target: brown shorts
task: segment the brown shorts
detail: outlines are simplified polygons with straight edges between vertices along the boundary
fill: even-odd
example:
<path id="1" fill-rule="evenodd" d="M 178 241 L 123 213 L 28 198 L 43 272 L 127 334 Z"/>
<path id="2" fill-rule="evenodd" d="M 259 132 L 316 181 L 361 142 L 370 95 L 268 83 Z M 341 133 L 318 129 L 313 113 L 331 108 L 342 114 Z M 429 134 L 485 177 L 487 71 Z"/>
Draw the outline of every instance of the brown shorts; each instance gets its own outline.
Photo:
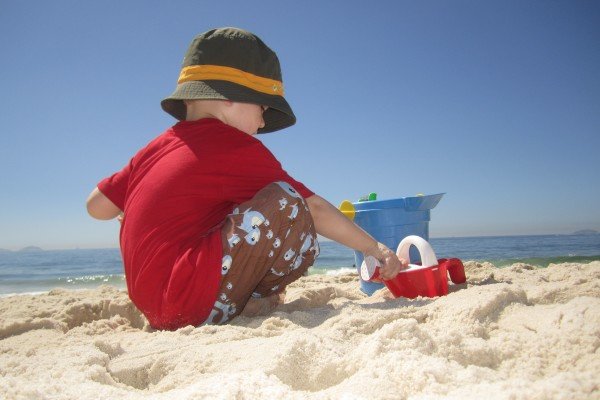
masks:
<path id="1" fill-rule="evenodd" d="M 275 182 L 262 189 L 250 200 L 239 205 L 227 218 L 221 234 L 223 249 L 222 279 L 217 298 L 212 311 L 204 324 L 223 324 L 235 317 L 243 310 L 250 297 L 265 297 L 281 293 L 287 285 L 301 277 L 313 263 L 319 252 L 319 247 L 312 217 L 304 199 L 287 182 Z"/>

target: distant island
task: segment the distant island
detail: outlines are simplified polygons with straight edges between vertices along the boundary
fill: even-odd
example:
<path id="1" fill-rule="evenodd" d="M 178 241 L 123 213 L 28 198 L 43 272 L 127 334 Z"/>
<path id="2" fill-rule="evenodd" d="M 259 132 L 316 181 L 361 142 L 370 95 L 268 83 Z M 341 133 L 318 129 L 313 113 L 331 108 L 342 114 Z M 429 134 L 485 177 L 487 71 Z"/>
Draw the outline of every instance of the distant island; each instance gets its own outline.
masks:
<path id="1" fill-rule="evenodd" d="M 36 246 L 28 246 L 23 248 L 17 251 L 21 252 L 40 252 L 45 251 L 41 248 Z"/>
<path id="2" fill-rule="evenodd" d="M 600 232 L 597 231 L 592 229 L 582 229 L 584 230 L 579 230 L 575 232 L 572 233 L 572 235 L 595 235 L 600 234 Z"/>

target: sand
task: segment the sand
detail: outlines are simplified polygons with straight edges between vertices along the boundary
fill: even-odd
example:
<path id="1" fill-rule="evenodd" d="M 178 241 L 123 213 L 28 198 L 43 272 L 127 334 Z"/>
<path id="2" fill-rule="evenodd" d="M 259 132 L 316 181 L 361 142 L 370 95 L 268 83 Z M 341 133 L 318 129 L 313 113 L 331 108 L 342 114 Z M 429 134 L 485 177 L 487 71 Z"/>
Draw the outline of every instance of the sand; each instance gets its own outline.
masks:
<path id="1" fill-rule="evenodd" d="M 449 295 L 439 298 L 389 299 L 385 289 L 368 298 L 359 291 L 356 275 L 306 277 L 289 287 L 286 303 L 266 317 L 236 319 L 231 325 L 215 327 L 186 327 L 174 332 L 152 331 L 123 291 L 107 286 L 89 291 L 54 290 L 46 294 L 14 296 L 0 300 L 0 399 L 407 399 L 600 399 L 600 263 L 552 265 L 543 270 L 519 263 L 501 270 L 488 263 L 466 262 L 468 284 L 451 286 Z"/>

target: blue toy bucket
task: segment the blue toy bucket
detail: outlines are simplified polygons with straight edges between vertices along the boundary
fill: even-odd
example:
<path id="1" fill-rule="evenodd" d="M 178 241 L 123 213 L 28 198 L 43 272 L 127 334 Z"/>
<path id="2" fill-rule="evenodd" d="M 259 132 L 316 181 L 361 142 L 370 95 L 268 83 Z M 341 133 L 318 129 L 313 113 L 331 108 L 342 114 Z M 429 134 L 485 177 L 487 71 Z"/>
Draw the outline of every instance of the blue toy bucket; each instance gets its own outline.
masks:
<path id="1" fill-rule="evenodd" d="M 444 193 L 430 195 L 400 198 L 395 199 L 367 201 L 352 203 L 355 210 L 354 222 L 380 242 L 384 244 L 394 251 L 398 245 L 406 236 L 417 235 L 428 241 L 429 235 L 430 210 L 436 206 L 444 194 Z M 364 281 L 361 278 L 360 283 L 362 291 L 369 295 L 384 286 L 383 284 Z M 355 262 L 360 275 L 360 267 L 363 261 L 363 256 L 361 252 L 355 251 Z M 411 248 L 411 261 L 420 261 L 419 253 L 415 248 Z"/>

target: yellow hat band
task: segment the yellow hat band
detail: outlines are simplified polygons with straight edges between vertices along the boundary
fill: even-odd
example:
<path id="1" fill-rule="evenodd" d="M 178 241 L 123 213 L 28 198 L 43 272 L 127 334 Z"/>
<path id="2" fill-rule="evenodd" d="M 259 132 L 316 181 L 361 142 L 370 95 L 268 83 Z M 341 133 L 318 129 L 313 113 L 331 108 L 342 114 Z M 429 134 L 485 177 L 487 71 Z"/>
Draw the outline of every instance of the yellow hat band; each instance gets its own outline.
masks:
<path id="1" fill-rule="evenodd" d="M 282 82 L 275 80 L 254 75 L 250 73 L 234 68 L 224 66 L 212 65 L 192 65 L 182 69 L 178 80 L 178 84 L 190 81 L 207 80 L 219 80 L 226 81 L 238 84 L 265 94 L 284 96 L 284 91 Z"/>

